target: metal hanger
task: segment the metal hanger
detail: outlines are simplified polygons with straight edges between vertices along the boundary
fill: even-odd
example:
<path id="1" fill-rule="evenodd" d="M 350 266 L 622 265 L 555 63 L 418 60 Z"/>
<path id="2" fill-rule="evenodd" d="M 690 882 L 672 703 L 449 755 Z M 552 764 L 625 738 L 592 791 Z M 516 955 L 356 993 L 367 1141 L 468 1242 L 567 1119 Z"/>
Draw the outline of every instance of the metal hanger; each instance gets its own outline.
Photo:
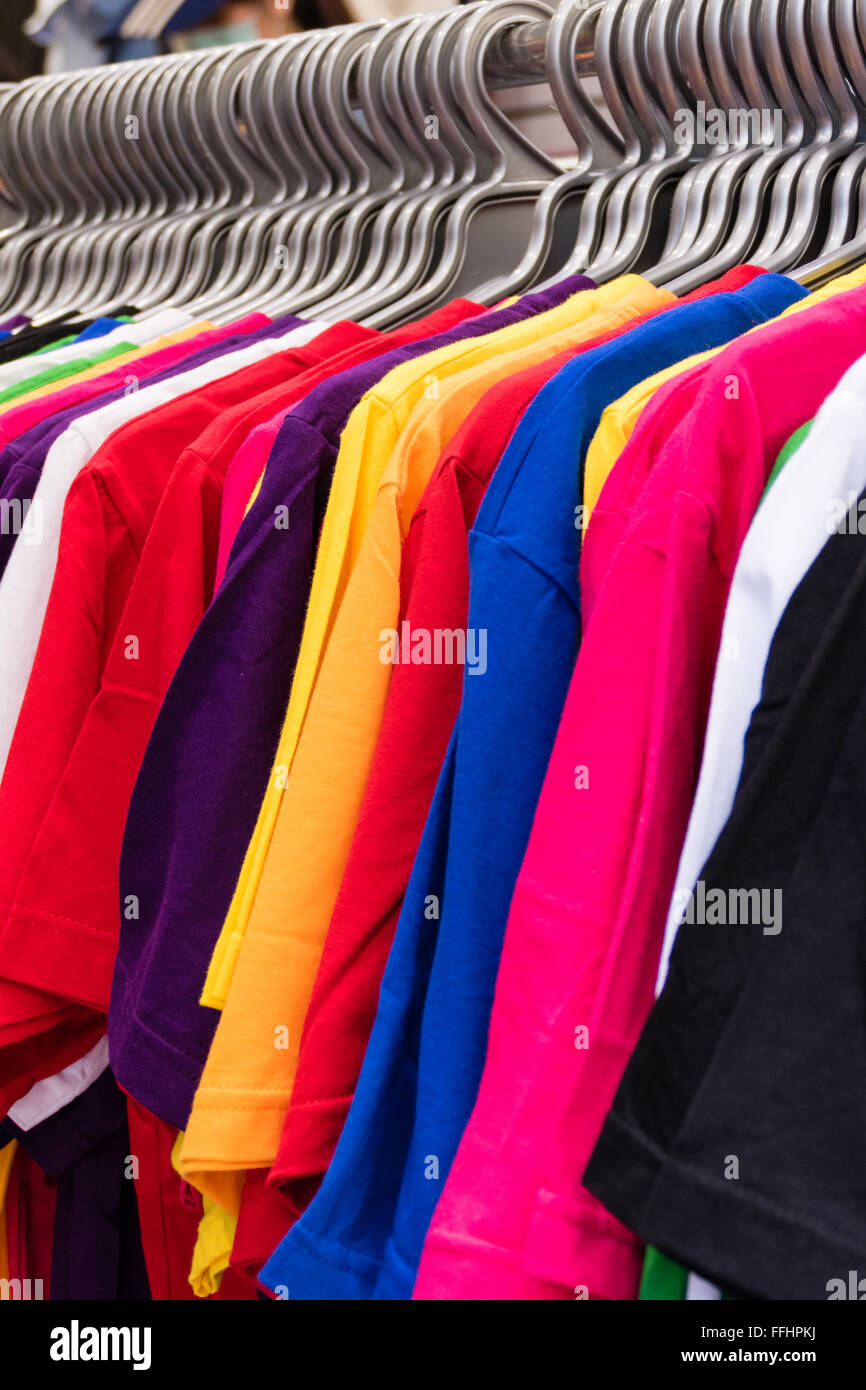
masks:
<path id="1" fill-rule="evenodd" d="M 159 229 L 140 238 L 133 249 L 144 263 L 133 295 L 143 309 L 172 300 L 178 302 L 192 298 L 197 290 L 206 288 L 219 261 L 225 236 L 240 214 L 260 203 L 263 191 L 273 185 L 263 179 L 239 133 L 235 112 L 237 88 L 242 74 L 264 45 L 251 45 L 225 52 L 215 49 L 207 62 L 195 68 L 183 94 L 183 106 L 173 116 L 179 129 L 186 129 L 189 150 L 200 173 L 201 197 L 189 207 L 166 217 Z"/>
<path id="2" fill-rule="evenodd" d="M 576 241 L 572 253 L 556 274 L 543 280 L 533 288 L 545 290 L 564 277 L 584 272 L 595 257 L 602 240 L 606 224 L 605 215 L 610 199 L 626 197 L 634 171 L 640 166 L 644 148 L 642 133 L 633 121 L 630 105 L 622 100 L 621 84 L 614 54 L 615 42 L 621 13 L 625 0 L 614 0 L 601 6 L 594 19 L 593 50 L 596 74 L 611 120 L 622 142 L 621 158 L 589 184 L 582 203 Z"/>
<path id="3" fill-rule="evenodd" d="M 849 90 L 854 94 L 858 125 L 856 146 L 842 162 L 834 179 L 827 231 L 821 250 L 822 257 L 836 253 L 845 245 L 856 229 L 856 216 L 859 186 L 866 166 L 866 126 L 863 98 L 857 99 L 857 92 L 866 93 L 866 62 L 858 35 L 854 0 L 837 0 L 832 16 L 836 52 L 842 55 Z"/>
<path id="4" fill-rule="evenodd" d="M 816 138 L 799 174 L 790 224 L 777 249 L 765 237 L 755 251 L 756 260 L 768 270 L 786 270 L 799 264 L 821 245 L 819 238 L 826 232 L 826 195 L 831 177 L 856 142 L 859 126 L 858 112 L 839 70 L 839 56 L 831 35 L 832 0 L 813 0 L 806 14 L 790 6 L 786 15 L 790 49 L 801 89 L 816 114 Z"/>
<path id="5" fill-rule="evenodd" d="M 301 204 L 325 175 L 305 127 L 290 114 L 288 131 L 272 119 L 275 106 L 274 91 L 284 84 L 296 100 L 297 75 L 304 53 L 311 44 L 323 41 L 321 34 L 295 36 L 281 44 L 264 45 L 241 70 L 235 95 L 244 144 L 254 167 L 263 169 L 269 177 L 262 197 L 231 220 L 221 244 L 219 265 L 213 262 L 210 224 L 206 221 L 198 231 L 196 245 L 199 257 L 212 258 L 201 285 L 193 285 L 184 300 L 191 312 L 205 312 L 247 289 L 261 266 L 263 235 L 276 218 L 293 205 Z"/>
<path id="6" fill-rule="evenodd" d="M 759 151 L 738 187 L 736 207 L 718 249 L 693 269 L 663 281 L 677 295 L 687 294 L 748 260 L 753 247 L 761 235 L 775 180 L 783 175 L 787 160 L 802 147 L 805 131 L 804 118 L 782 55 L 778 16 L 779 0 L 766 0 L 759 6 L 752 0 L 736 0 L 731 15 L 730 40 L 730 61 L 738 75 L 747 111 L 779 110 L 782 114 L 783 141 Z"/>
<path id="7" fill-rule="evenodd" d="M 171 81 L 168 72 L 154 68 L 134 75 L 132 83 L 102 81 L 101 74 L 89 110 L 83 114 L 91 147 L 106 169 L 110 168 L 130 196 L 142 183 L 135 178 L 135 150 L 143 138 L 152 144 L 150 164 L 152 181 L 154 165 L 160 179 L 155 192 L 149 184 L 144 201 L 138 205 L 121 195 L 63 254 L 54 251 L 52 274 L 44 276 L 39 306 L 60 302 L 94 314 L 108 310 L 121 298 L 130 299 L 137 291 L 127 252 L 141 235 L 161 224 L 162 210 L 181 200 L 188 202 L 194 196 L 181 161 L 164 159 L 158 137 L 158 123 L 146 114 L 145 95 L 158 82 L 166 98 L 177 94 L 188 66 L 174 68 Z M 131 138 L 130 117 L 139 121 L 140 139 Z M 119 99 L 126 101 L 126 108 L 117 104 Z M 98 300 L 109 296 L 102 306 Z M 110 149 L 114 158 L 105 158 Z"/>
<path id="8" fill-rule="evenodd" d="M 18 88 L 13 84 L 1 84 L 0 89 L 0 129 L 5 137 L 0 142 L 0 246 L 14 234 L 24 229 L 36 216 L 35 200 L 30 204 L 31 186 L 20 181 L 15 164 L 10 133 L 10 110 L 17 101 Z"/>
<path id="9" fill-rule="evenodd" d="M 270 139 L 297 176 L 288 198 L 255 212 L 247 221 L 239 256 L 236 261 L 237 239 L 228 239 L 226 260 L 213 285 L 195 303 L 217 322 L 226 322 L 254 305 L 256 297 L 269 290 L 282 271 L 283 257 L 297 267 L 303 240 L 318 211 L 334 192 L 333 150 L 329 149 L 326 129 L 320 125 L 312 133 L 304 119 L 308 83 L 304 80 L 312 65 L 318 70 L 322 50 L 329 40 L 327 31 L 314 31 L 297 42 L 273 45 L 273 61 L 264 68 L 265 83 L 249 106 L 250 118 L 261 125 L 261 138 Z"/>
<path id="10" fill-rule="evenodd" d="M 677 197 L 677 218 L 659 262 L 643 271 L 654 283 L 663 284 L 692 271 L 705 276 L 704 266 L 726 239 L 735 216 L 740 188 L 750 169 L 760 157 L 761 147 L 751 141 L 748 126 L 734 131 L 724 129 L 721 144 L 713 147 L 698 141 L 694 153 L 701 160 L 687 173 Z M 698 13 L 690 7 L 684 31 L 683 51 L 689 73 L 700 74 L 697 83 L 704 109 L 697 107 L 691 116 L 743 108 L 743 93 L 736 80 L 727 50 L 731 17 L 731 0 L 707 0 Z"/>
<path id="11" fill-rule="evenodd" d="M 103 210 L 98 189 L 93 190 L 86 178 L 79 179 L 70 187 L 63 177 L 57 178 L 52 156 L 58 111 L 65 111 L 64 93 L 82 89 L 82 82 L 72 83 L 66 74 L 43 84 L 27 83 L 13 107 L 10 136 L 14 146 L 19 178 L 32 192 L 35 217 L 12 238 L 6 240 L 0 253 L 0 276 L 10 300 L 29 311 L 40 290 L 39 269 L 56 245 L 62 245 L 70 236 L 70 226 L 78 228 L 90 218 L 99 218 Z"/>
<path id="12" fill-rule="evenodd" d="M 841 217 L 838 208 L 835 223 L 831 213 L 828 241 L 819 256 L 794 270 L 791 275 L 800 283 L 812 288 L 862 265 L 866 259 L 866 161 L 848 169 L 842 188 L 850 198 L 853 215 L 847 221 L 845 239 L 839 242 Z M 837 9 L 835 19 L 838 24 L 838 49 L 842 57 L 850 86 L 859 109 L 861 140 L 866 132 L 866 60 L 864 56 L 864 39 L 866 35 L 866 0 L 856 0 L 853 13 L 850 6 L 844 5 Z M 856 150 L 848 159 L 856 161 Z"/>
<path id="13" fill-rule="evenodd" d="M 343 274 L 339 255 L 329 282 L 338 279 L 338 284 L 322 284 L 321 293 L 305 306 L 314 316 L 328 318 L 351 317 L 345 306 L 360 302 L 393 279 L 406 259 L 412 223 L 430 188 L 436 184 L 438 169 L 429 152 L 431 143 L 422 139 L 423 120 L 415 120 L 400 85 L 400 73 L 406 54 L 417 37 L 428 33 L 442 16 L 418 16 L 384 28 L 362 53 L 357 77 L 358 93 L 362 114 L 377 145 L 392 166 L 389 195 L 384 197 L 365 235 L 368 251 L 350 274 Z M 352 235 L 348 226 L 343 236 Z"/>
<path id="14" fill-rule="evenodd" d="M 308 288 L 294 287 L 291 296 L 292 311 L 328 317 L 328 300 L 354 285 L 364 257 L 364 248 L 372 244 L 379 218 L 384 214 L 391 228 L 411 171 L 419 166 L 387 118 L 380 94 L 384 71 L 392 52 L 412 22 L 404 17 L 369 34 L 359 52 L 352 61 L 340 63 L 338 54 L 332 52 L 330 69 L 322 95 L 325 102 L 333 105 L 332 124 L 337 130 L 343 125 L 352 131 L 345 155 L 357 162 L 357 190 L 349 199 L 330 266 L 325 273 L 307 274 Z M 358 110 L 352 107 L 350 87 L 353 78 L 357 87 Z M 271 302 L 276 313 L 284 304 L 279 296 Z M 272 312 L 268 302 L 262 311 Z"/>
<path id="15" fill-rule="evenodd" d="M 386 100 L 392 111 L 402 107 L 405 114 L 404 134 L 418 144 L 425 171 L 417 194 L 408 197 L 396 225 L 397 234 L 388 246 L 380 274 L 373 280 L 363 275 L 360 293 L 353 291 L 332 310 L 344 317 L 365 321 L 372 312 L 397 303 L 423 281 L 440 240 L 443 220 L 459 195 L 479 176 L 475 152 L 449 108 L 450 94 L 446 96 L 439 85 L 439 74 L 450 67 L 457 36 L 481 8 L 477 5 L 457 8 L 430 16 L 424 26 L 414 30 L 398 51 L 398 63 L 390 70 L 395 82 L 392 92 L 386 89 Z"/>
<path id="16" fill-rule="evenodd" d="M 664 243 L 670 205 L 677 185 L 692 165 L 692 145 L 678 138 L 676 116 L 683 96 L 669 61 L 667 43 L 674 33 L 681 6 L 661 0 L 650 6 L 631 0 L 623 10 L 617 38 L 616 52 L 623 77 L 624 98 L 629 102 L 632 120 L 648 133 L 649 152 L 643 166 L 626 175 L 606 206 L 608 225 L 605 238 L 587 272 L 606 280 L 640 267 L 658 255 Z M 657 96 L 653 72 L 663 79 Z"/>
<path id="17" fill-rule="evenodd" d="M 405 321 L 455 295 L 469 293 L 493 271 L 519 265 L 531 227 L 533 206 L 545 185 L 559 173 L 557 166 L 517 129 L 494 103 L 484 83 L 484 57 L 491 43 L 510 25 L 549 16 L 552 11 L 540 0 L 478 8 L 458 31 L 449 69 L 435 68 L 430 77 L 440 91 L 440 126 L 444 119 L 453 139 L 458 121 L 449 119 L 459 113 L 470 135 L 470 145 L 482 176 L 460 196 L 446 217 L 441 255 L 432 275 L 423 277 L 417 290 L 405 296 L 397 311 L 389 304 L 369 317 L 368 322 L 377 327 Z M 495 233 L 490 221 L 497 212 Z"/>
<path id="18" fill-rule="evenodd" d="M 695 140 L 692 149 L 692 166 L 686 170 L 675 192 L 672 204 L 669 229 L 659 266 L 646 269 L 647 278 L 657 280 L 664 275 L 663 267 L 673 263 L 682 264 L 694 248 L 706 220 L 714 179 L 729 151 L 726 143 L 713 148 L 706 142 Z M 680 12 L 674 42 L 682 74 L 690 93 L 690 100 L 685 104 L 686 128 L 696 122 L 700 110 L 716 110 L 718 95 L 704 49 L 703 39 L 707 0 L 697 0 L 685 5 Z"/>
<path id="19" fill-rule="evenodd" d="M 369 220 L 379 203 L 378 190 L 387 184 L 389 170 L 349 106 L 348 82 L 360 57 L 383 30 L 382 24 L 355 25 L 342 31 L 322 50 L 320 70 L 310 72 L 310 104 L 314 103 L 323 127 L 327 127 L 335 154 L 335 188 L 325 207 L 314 217 L 300 253 L 301 259 L 296 271 L 289 270 L 290 289 L 285 288 L 281 275 L 276 278 L 271 292 L 256 300 L 259 311 L 273 315 L 290 308 L 294 313 L 321 296 L 321 289 L 343 248 L 342 265 L 351 264 L 345 241 L 347 222 L 355 229 L 350 235 L 360 235 L 364 220 Z"/>
<path id="20" fill-rule="evenodd" d="M 319 179 L 306 198 L 290 203 L 289 210 L 276 218 L 267 232 L 260 261 L 252 281 L 232 297 L 225 298 L 213 309 L 223 322 L 264 303 L 281 289 L 288 293 L 303 274 L 304 266 L 312 260 L 321 265 L 331 228 L 330 215 L 336 202 L 351 187 L 351 173 L 329 126 L 327 115 L 321 107 L 315 107 L 318 120 L 314 147 Z M 294 110 L 295 124 L 301 128 L 312 105 L 311 94 L 319 89 L 330 43 L 326 40 L 306 50 L 297 71 L 298 95 Z"/>
<path id="21" fill-rule="evenodd" d="M 540 281 L 558 279 L 578 236 L 581 209 L 589 183 L 618 164 L 625 148 L 621 137 L 586 95 L 578 70 L 579 54 L 593 49 L 593 36 L 603 5 L 588 5 L 586 0 L 564 0 L 553 16 L 549 25 L 544 64 L 555 104 L 576 147 L 577 157 L 573 167 L 544 187 L 536 203 L 527 251 L 516 270 L 484 284 L 474 293 L 479 302 L 493 304 L 508 296 L 519 294 Z"/>
<path id="22" fill-rule="evenodd" d="M 62 236 L 67 211 L 56 184 L 52 183 L 35 151 L 40 131 L 43 136 L 50 123 L 54 100 L 70 81 L 65 75 L 58 75 L 41 83 L 33 81 L 23 84 L 10 95 L 4 109 L 5 149 L 8 180 L 26 214 L 22 224 L 15 228 L 0 246 L 0 283 L 3 287 L 3 302 L 27 311 L 32 301 L 33 292 L 25 293 L 31 255 L 48 253 L 55 241 Z"/>
<path id="23" fill-rule="evenodd" d="M 84 97 L 90 92 L 91 102 L 80 98 L 70 112 L 69 128 L 74 131 L 74 146 L 88 144 L 101 171 L 122 172 L 128 190 L 136 186 L 129 176 L 132 154 L 136 141 L 124 137 L 131 115 L 138 119 L 148 142 L 152 181 L 156 165 L 158 197 L 165 203 L 183 191 L 176 157 L 166 161 L 160 148 L 158 122 L 145 123 L 137 97 L 156 81 L 168 88 L 183 69 L 176 66 L 164 68 L 153 62 L 145 65 L 129 64 L 133 80 L 126 89 L 123 85 L 123 73 L 116 76 L 111 69 L 96 69 L 85 82 Z M 78 308 L 88 296 L 88 267 L 91 283 L 105 285 L 112 259 L 117 260 L 120 242 L 130 242 L 138 227 L 149 225 L 154 213 L 153 197 L 130 218 L 128 208 L 121 199 L 118 206 L 109 197 L 104 200 L 100 210 L 77 234 L 70 232 L 49 249 L 52 264 L 39 267 L 36 307 L 58 306 Z M 124 134 L 122 146 L 112 148 L 113 158 L 108 158 L 106 145 L 117 130 Z M 131 105 L 125 112 L 116 110 L 119 89 Z M 122 279 L 117 287 L 128 292 L 128 283 Z M 109 114 L 120 117 L 112 123 Z"/>
<path id="24" fill-rule="evenodd" d="M 401 126 L 406 143 L 418 157 L 410 182 L 394 210 L 383 209 L 374 231 L 372 254 L 356 280 L 328 309 L 345 317 L 365 318 L 367 314 L 409 291 L 423 279 L 435 248 L 444 216 L 462 189 L 478 176 L 475 154 L 460 127 L 451 123 L 435 81 L 435 74 L 453 45 L 455 32 L 469 21 L 476 5 L 425 17 L 400 46 L 386 70 L 382 91 L 389 117 Z"/>
<path id="25" fill-rule="evenodd" d="M 595 271 L 604 279 L 614 278 L 617 269 L 608 270 L 622 243 L 628 211 L 636 188 L 652 163 L 663 161 L 668 153 L 665 130 L 656 109 L 640 90 L 641 81 L 638 77 L 638 60 L 636 44 L 636 25 L 643 23 L 653 6 L 635 5 L 633 0 L 614 0 L 610 7 L 611 35 L 608 51 L 611 63 L 619 75 L 617 99 L 619 112 L 624 114 L 629 129 L 636 134 L 638 156 L 634 163 L 618 178 L 605 202 L 594 250 L 589 262 L 588 273 Z"/>

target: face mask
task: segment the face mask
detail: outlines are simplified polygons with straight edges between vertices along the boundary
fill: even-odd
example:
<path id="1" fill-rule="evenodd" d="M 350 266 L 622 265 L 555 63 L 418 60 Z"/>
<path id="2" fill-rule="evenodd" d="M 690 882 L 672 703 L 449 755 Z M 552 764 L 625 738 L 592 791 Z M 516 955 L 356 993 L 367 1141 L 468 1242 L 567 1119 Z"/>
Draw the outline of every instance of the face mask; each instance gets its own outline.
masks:
<path id="1" fill-rule="evenodd" d="M 202 28 L 171 36 L 172 47 L 178 50 L 189 50 L 257 41 L 261 36 L 257 25 L 253 20 L 223 27 Z"/>

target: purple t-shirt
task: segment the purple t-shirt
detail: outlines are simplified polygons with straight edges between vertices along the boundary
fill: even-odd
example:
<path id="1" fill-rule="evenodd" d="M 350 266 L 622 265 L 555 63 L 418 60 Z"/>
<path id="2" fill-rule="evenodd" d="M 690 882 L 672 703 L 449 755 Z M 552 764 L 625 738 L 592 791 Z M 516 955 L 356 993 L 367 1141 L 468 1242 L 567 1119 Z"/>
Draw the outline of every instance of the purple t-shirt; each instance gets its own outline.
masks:
<path id="1" fill-rule="evenodd" d="M 465 320 L 448 332 L 396 347 L 319 385 L 285 417 L 273 447 L 258 496 L 240 526 L 223 580 L 176 672 L 157 719 L 131 800 L 120 863 L 120 894 L 138 896 L 140 919 L 122 922 L 109 1015 L 109 1044 L 112 1063 L 121 1085 L 152 1112 L 183 1130 L 220 1014 L 198 1004 L 201 988 L 256 822 L 279 739 L 304 623 L 315 553 L 343 428 L 357 403 L 392 368 L 445 345 L 491 332 L 559 304 L 578 290 L 595 286 L 584 277 L 574 277 L 502 310 Z M 274 528 L 274 508 L 288 504 L 292 523 L 287 531 Z"/>

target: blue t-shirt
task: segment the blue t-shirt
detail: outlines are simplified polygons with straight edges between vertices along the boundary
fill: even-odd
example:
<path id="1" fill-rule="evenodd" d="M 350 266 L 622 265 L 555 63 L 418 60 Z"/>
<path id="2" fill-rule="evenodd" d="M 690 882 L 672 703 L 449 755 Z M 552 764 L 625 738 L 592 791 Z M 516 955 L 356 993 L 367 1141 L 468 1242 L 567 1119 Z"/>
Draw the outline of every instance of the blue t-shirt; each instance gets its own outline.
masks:
<path id="1" fill-rule="evenodd" d="M 75 336 L 74 342 L 87 341 L 105 336 L 114 330 L 121 327 L 130 320 L 121 318 L 102 317 L 96 319 Z"/>
<path id="2" fill-rule="evenodd" d="M 575 358 L 545 385 L 524 415 L 489 486 L 470 537 L 470 626 L 478 653 L 486 632 L 486 670 L 464 671 L 462 703 L 411 876 L 381 988 L 378 1011 L 358 1084 L 341 1139 L 320 1191 L 265 1267 L 261 1278 L 268 1287 L 287 1286 L 291 1299 L 409 1299 L 428 1226 L 474 1102 L 483 1068 L 490 1011 L 509 906 L 572 673 L 580 636 L 578 573 L 580 532 L 575 523 L 586 453 L 605 407 L 643 379 L 698 351 L 719 346 L 802 298 L 805 291 L 784 277 L 766 274 L 736 293 L 716 295 L 669 311 L 606 345 Z"/>

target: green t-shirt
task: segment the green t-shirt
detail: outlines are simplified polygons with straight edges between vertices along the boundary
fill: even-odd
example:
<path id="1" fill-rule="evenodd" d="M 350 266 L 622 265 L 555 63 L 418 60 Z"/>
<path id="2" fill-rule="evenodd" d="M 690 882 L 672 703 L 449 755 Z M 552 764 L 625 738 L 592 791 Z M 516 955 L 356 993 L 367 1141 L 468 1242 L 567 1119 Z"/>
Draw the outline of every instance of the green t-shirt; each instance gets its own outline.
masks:
<path id="1" fill-rule="evenodd" d="M 6 405 L 20 397 L 40 388 L 65 379 L 123 354 L 136 351 L 138 344 L 124 342 L 107 349 L 65 362 L 45 369 L 0 391 L 0 406 Z"/>

